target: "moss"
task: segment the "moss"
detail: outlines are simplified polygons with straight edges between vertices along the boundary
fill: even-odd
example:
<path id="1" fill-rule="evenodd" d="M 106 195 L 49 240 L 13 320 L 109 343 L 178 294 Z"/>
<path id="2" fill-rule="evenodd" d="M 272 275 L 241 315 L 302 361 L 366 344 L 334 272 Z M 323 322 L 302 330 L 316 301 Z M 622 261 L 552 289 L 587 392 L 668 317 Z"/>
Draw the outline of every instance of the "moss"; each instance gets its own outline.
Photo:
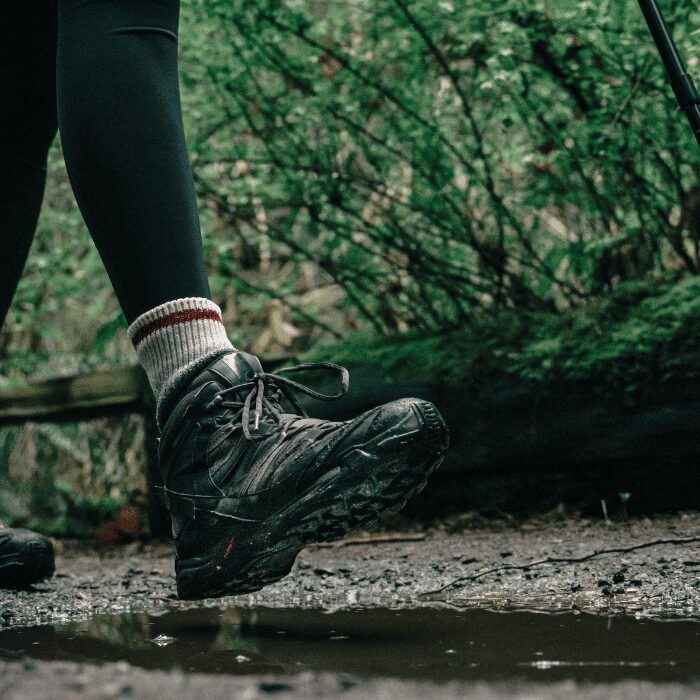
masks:
<path id="1" fill-rule="evenodd" d="M 660 382 L 700 377 L 700 276 L 691 276 L 676 282 L 634 283 L 623 285 L 605 298 L 563 314 L 501 312 L 493 315 L 475 318 L 470 326 L 429 336 L 413 332 L 384 337 L 359 332 L 339 343 L 317 348 L 305 354 L 304 361 L 330 360 L 349 365 L 377 364 L 395 381 L 418 377 L 435 381 L 451 381 L 467 388 L 486 380 L 509 377 L 539 383 L 591 383 L 601 391 L 637 397 Z"/>

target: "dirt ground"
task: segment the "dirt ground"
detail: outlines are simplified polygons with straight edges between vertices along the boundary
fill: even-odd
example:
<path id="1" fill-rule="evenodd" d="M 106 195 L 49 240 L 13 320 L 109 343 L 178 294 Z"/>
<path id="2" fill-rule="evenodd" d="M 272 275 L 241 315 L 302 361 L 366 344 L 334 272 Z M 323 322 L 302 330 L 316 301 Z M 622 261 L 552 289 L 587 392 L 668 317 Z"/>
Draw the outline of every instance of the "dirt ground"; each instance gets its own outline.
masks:
<path id="1" fill-rule="evenodd" d="M 396 531 L 361 533 L 334 546 L 309 547 L 300 554 L 291 576 L 255 594 L 199 603 L 206 606 L 253 606 L 337 609 L 371 606 L 404 608 L 428 605 L 515 610 L 563 611 L 572 609 L 609 616 L 632 615 L 642 618 L 700 618 L 700 513 L 610 523 L 551 517 L 520 522 L 464 516 L 422 531 Z M 24 659 L 3 661 L 0 649 L 0 698 L 57 697 L 208 697 L 336 697 L 464 697 L 562 697 L 573 692 L 572 683 L 534 684 L 453 682 L 448 685 L 395 679 L 347 678 L 341 675 L 307 673 L 271 678 L 255 676 L 210 676 L 138 669 L 121 662 L 104 666 Z M 0 591 L 0 629 L 85 619 L 96 614 L 129 611 L 153 612 L 194 606 L 176 601 L 171 543 L 137 543 L 101 549 L 76 543 L 60 542 L 56 577 L 30 591 Z M 629 682 L 576 686 L 578 697 L 698 697 L 700 686 Z"/>
<path id="2" fill-rule="evenodd" d="M 185 700 L 230 700 L 235 697 L 253 700 L 272 697 L 287 700 L 305 698 L 338 698 L 344 700 L 357 700 L 364 698 L 383 700 L 391 698 L 437 700 L 456 700 L 468 697 L 473 700 L 491 700 L 511 698 L 522 700 L 575 697 L 581 700 L 670 700 L 696 699 L 700 694 L 700 685 L 661 684 L 639 681 L 630 681 L 611 684 L 578 684 L 571 682 L 548 684 L 513 682 L 496 683 L 458 682 L 438 684 L 390 679 L 357 679 L 328 674 L 303 673 L 290 677 L 273 676 L 258 678 L 193 675 L 174 672 L 146 671 L 118 664 L 111 664 L 100 667 L 61 662 L 24 665 L 0 663 L 2 678 L 0 693 L 2 700 L 25 700 L 29 698 L 53 698 L 63 700 L 118 698 L 139 698 L 150 700 L 181 698 Z"/>

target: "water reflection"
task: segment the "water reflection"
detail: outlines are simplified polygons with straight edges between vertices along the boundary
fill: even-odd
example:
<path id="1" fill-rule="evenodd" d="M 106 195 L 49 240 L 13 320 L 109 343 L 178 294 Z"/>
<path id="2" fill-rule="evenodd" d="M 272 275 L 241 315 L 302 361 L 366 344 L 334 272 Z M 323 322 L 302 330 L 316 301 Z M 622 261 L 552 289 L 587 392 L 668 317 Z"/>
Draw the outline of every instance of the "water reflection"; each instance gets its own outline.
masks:
<path id="1" fill-rule="evenodd" d="M 315 610 L 259 608 L 191 608 L 153 617 L 135 613 L 98 616 L 83 622 L 0 631 L 0 655 L 97 662 L 122 660 L 146 668 L 179 668 L 191 672 L 244 674 L 270 672 L 292 672 L 308 669 L 433 680 L 468 679 L 613 680 L 627 678 L 658 680 L 686 680 L 700 677 L 700 624 L 689 621 L 659 622 L 569 614 L 551 615 L 524 612 L 498 613 L 479 610 L 457 611 L 442 609 L 394 610 L 388 609 L 355 609 L 331 613 Z"/>

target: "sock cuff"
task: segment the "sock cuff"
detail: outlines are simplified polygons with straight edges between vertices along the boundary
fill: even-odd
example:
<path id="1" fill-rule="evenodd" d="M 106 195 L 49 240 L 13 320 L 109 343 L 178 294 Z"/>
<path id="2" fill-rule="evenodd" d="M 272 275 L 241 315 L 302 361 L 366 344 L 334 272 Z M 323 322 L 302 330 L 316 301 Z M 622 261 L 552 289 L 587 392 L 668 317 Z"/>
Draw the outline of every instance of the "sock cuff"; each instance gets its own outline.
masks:
<path id="1" fill-rule="evenodd" d="M 158 428 L 162 428 L 172 405 L 193 375 L 211 360 L 234 349 L 227 335 L 221 316 L 221 310 L 211 299 L 196 297 L 186 297 L 166 302 L 140 315 L 127 329 L 127 334 L 135 349 L 139 360 L 145 370 L 157 401 L 156 416 Z"/>
<path id="2" fill-rule="evenodd" d="M 127 328 L 127 334 L 138 353 L 140 347 L 147 338 L 161 330 L 192 321 L 207 320 L 223 324 L 221 310 L 219 306 L 210 299 L 202 297 L 186 297 L 166 302 L 151 309 L 137 317 Z"/>

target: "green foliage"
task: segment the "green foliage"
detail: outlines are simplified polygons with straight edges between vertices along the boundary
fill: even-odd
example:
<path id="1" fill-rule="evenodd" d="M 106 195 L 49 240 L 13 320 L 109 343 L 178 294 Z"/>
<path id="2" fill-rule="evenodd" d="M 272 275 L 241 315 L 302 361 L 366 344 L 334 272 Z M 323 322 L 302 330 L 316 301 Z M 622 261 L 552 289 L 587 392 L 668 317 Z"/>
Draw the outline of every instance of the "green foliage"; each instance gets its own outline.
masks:
<path id="1" fill-rule="evenodd" d="M 41 531 L 62 536 L 82 536 L 94 534 L 97 529 L 114 518 L 119 505 L 128 503 L 142 509 L 147 501 L 146 490 L 144 427 L 142 418 L 134 413 L 122 418 L 109 417 L 74 423 L 29 422 L 21 426 L 0 426 L 0 520 L 6 524 L 35 527 Z"/>
<path id="2" fill-rule="evenodd" d="M 28 261 L 14 297 L 11 312 L 0 334 L 0 375 L 26 376 L 44 372 L 51 374 L 90 368 L 96 364 L 98 356 L 93 354 L 94 323 L 101 324 L 105 315 L 113 316 L 119 309 L 104 268 L 75 203 L 65 170 L 59 138 L 49 153 L 46 191 L 42 211 Z M 99 338 L 95 350 L 100 351 Z"/>
<path id="3" fill-rule="evenodd" d="M 125 503 L 125 499 L 76 493 L 73 486 L 65 482 L 48 480 L 39 476 L 30 482 L 9 481 L 5 478 L 0 477 L 0 521 L 9 526 L 19 526 L 34 529 L 48 535 L 59 537 L 91 537 L 107 522 L 113 520 L 120 506 Z"/>
<path id="4" fill-rule="evenodd" d="M 124 499 L 116 499 L 109 497 L 93 497 L 82 494 L 76 494 L 69 484 L 58 482 L 53 485 L 52 493 L 48 494 L 34 484 L 31 488 L 31 518 L 28 523 L 28 527 L 56 537 L 93 536 L 98 528 L 106 522 L 113 519 L 119 507 L 124 503 Z"/>
<path id="5" fill-rule="evenodd" d="M 119 329 L 125 329 L 128 325 L 122 311 L 119 311 L 116 315 L 101 325 L 97 331 L 93 343 L 93 349 L 97 355 L 102 356 L 108 343 L 115 337 Z"/>
<path id="6" fill-rule="evenodd" d="M 418 377 L 454 383 L 466 389 L 481 386 L 488 380 L 509 377 L 531 382 L 546 383 L 579 382 L 592 385 L 602 392 L 632 401 L 664 382 L 700 378 L 700 357 L 696 351 L 700 340 L 700 279 L 692 277 L 674 284 L 626 283 L 602 300 L 556 316 L 540 312 L 527 314 L 508 312 L 497 318 L 485 318 L 461 329 L 435 335 L 422 335 L 415 332 L 400 334 L 387 338 L 364 334 L 351 337 L 342 342 L 306 353 L 305 360 L 326 359 L 346 364 L 375 363 L 396 379 Z"/>

